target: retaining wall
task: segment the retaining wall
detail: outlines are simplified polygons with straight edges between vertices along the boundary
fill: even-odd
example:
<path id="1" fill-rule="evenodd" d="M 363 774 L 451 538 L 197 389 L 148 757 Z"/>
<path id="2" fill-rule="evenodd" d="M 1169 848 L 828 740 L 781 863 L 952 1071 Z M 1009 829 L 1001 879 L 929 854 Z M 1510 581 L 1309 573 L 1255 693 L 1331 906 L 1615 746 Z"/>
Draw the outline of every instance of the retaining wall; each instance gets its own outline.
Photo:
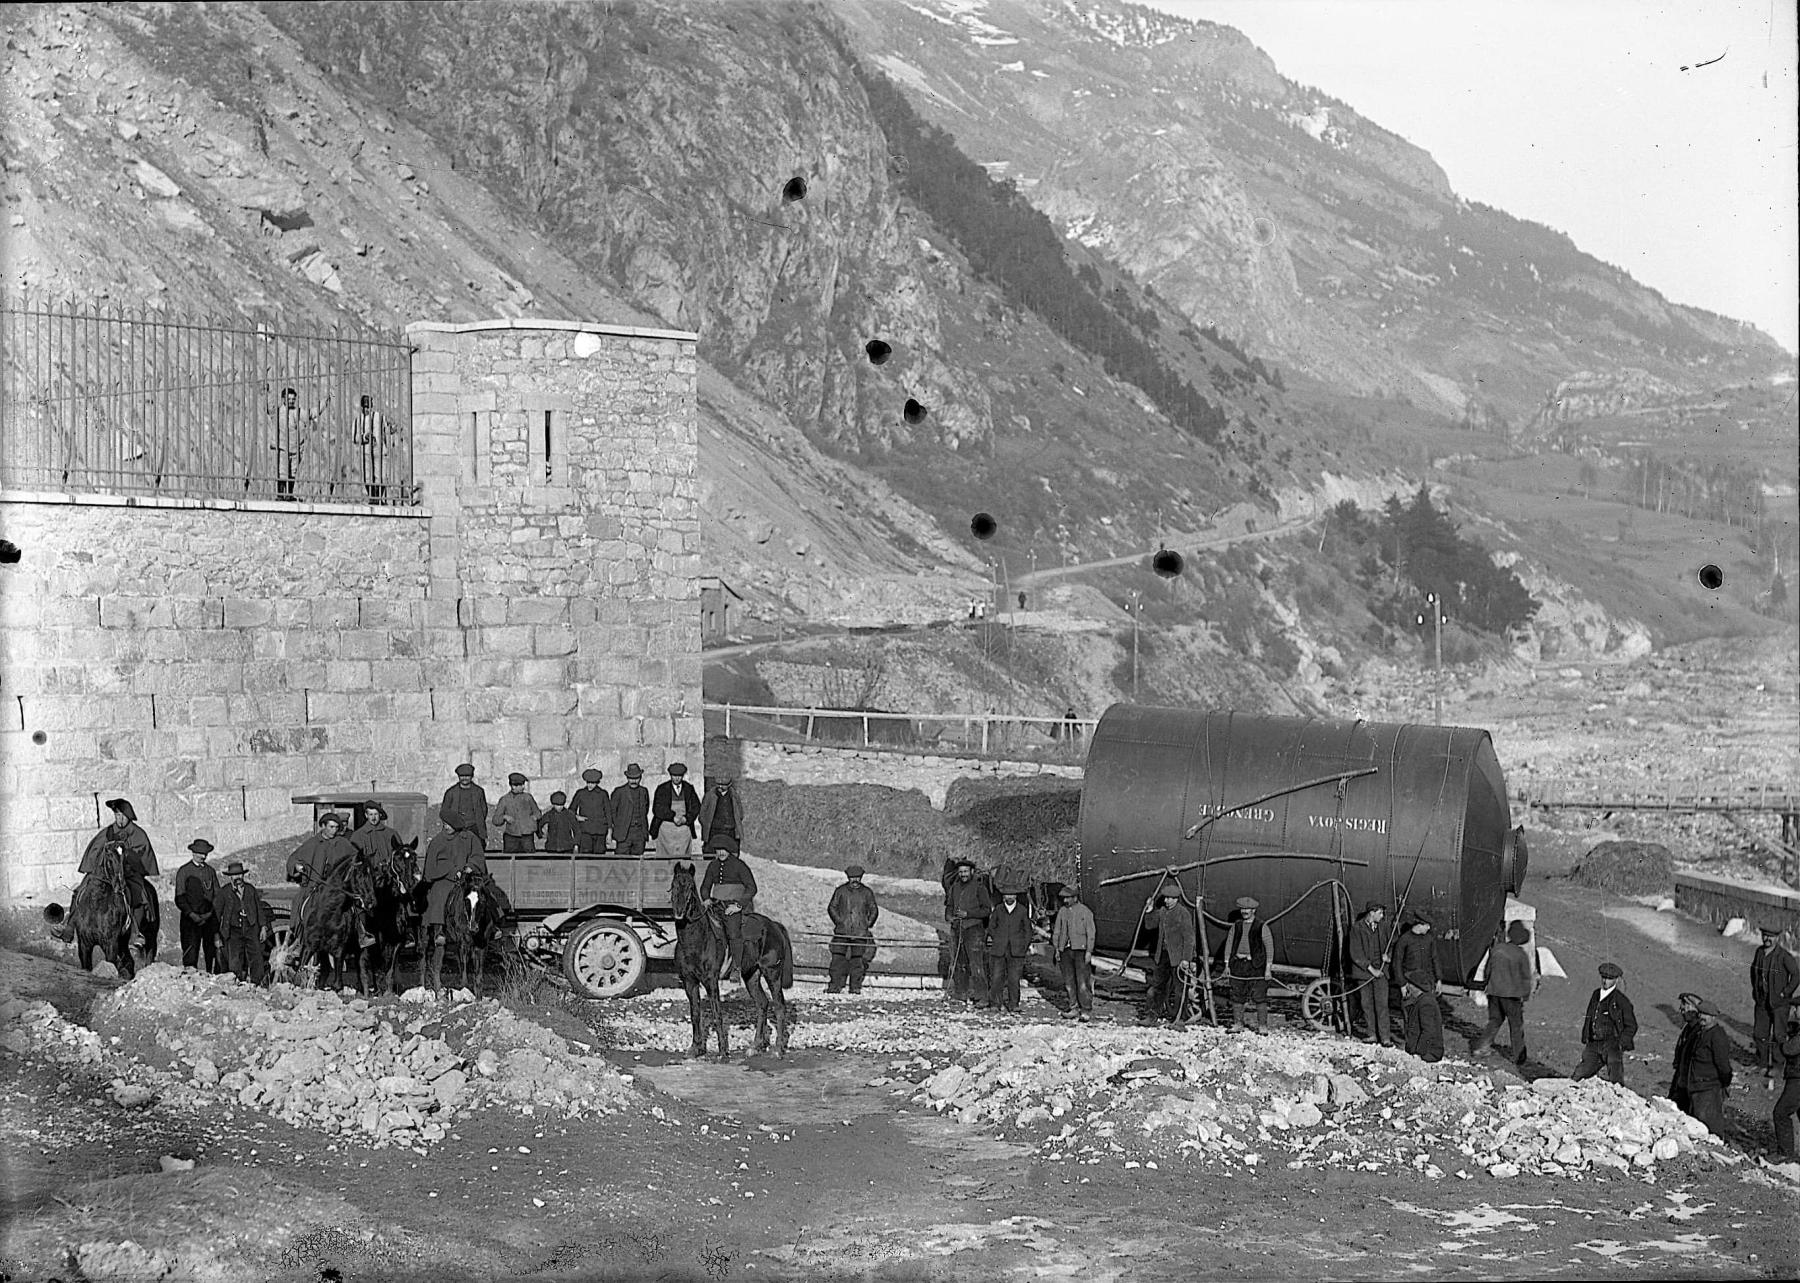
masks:
<path id="1" fill-rule="evenodd" d="M 1079 783 L 1084 773 L 1079 765 L 844 749 L 748 740 L 733 741 L 739 774 L 747 779 L 802 785 L 862 783 L 923 791 L 935 809 L 944 810 L 949 788 L 958 778 L 1056 776 Z"/>
<path id="2" fill-rule="evenodd" d="M 1745 919 L 1747 937 L 1754 940 L 1762 926 L 1776 926 L 1784 932 L 1784 943 L 1791 948 L 1800 942 L 1800 890 L 1679 871 L 1675 879 L 1675 900 L 1679 910 L 1722 927 L 1733 918 Z"/>
<path id="3" fill-rule="evenodd" d="M 467 326 L 414 326 L 414 462 L 425 505 L 414 509 L 0 493 L 0 534 L 22 548 L 22 561 L 0 568 L 0 894 L 34 899 L 66 890 L 106 797 L 128 796 L 169 869 L 193 836 L 206 836 L 224 852 L 307 828 L 292 794 L 339 788 L 441 792 L 458 760 L 470 760 L 493 798 L 511 769 L 530 775 L 540 803 L 596 765 L 614 785 L 630 760 L 655 777 L 671 759 L 699 763 L 702 729 L 694 335 L 557 322 L 504 321 Z"/>

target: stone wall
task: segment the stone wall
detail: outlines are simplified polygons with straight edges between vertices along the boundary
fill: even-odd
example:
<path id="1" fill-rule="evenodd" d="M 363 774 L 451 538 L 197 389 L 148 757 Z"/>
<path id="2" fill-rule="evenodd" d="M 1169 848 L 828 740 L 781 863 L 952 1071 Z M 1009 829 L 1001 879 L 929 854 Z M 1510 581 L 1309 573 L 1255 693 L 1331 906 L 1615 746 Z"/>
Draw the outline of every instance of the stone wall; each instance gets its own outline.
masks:
<path id="1" fill-rule="evenodd" d="M 225 851 L 296 833 L 309 822 L 290 796 L 333 789 L 442 791 L 465 758 L 493 797 L 511 769 L 531 775 L 539 801 L 597 765 L 614 785 L 634 759 L 654 778 L 669 760 L 700 762 L 701 722 L 694 336 L 589 325 L 510 321 L 468 326 L 413 326 L 415 471 L 425 488 L 418 510 L 0 493 L 0 534 L 22 548 L 22 561 L 0 568 L 0 893 L 34 899 L 66 890 L 105 797 L 130 797 L 168 866 L 192 837 L 203 834 Z"/>

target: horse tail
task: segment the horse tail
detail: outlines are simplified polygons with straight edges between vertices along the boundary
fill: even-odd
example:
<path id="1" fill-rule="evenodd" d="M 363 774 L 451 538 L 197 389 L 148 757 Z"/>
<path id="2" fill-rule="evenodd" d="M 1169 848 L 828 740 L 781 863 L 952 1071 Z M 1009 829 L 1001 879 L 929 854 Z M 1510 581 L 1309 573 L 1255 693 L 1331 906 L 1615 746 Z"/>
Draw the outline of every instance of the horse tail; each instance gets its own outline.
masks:
<path id="1" fill-rule="evenodd" d="M 770 918 L 770 924 L 780 941 L 782 948 L 781 985 L 783 990 L 791 988 L 794 982 L 794 953 L 788 932 L 784 925 Z"/>

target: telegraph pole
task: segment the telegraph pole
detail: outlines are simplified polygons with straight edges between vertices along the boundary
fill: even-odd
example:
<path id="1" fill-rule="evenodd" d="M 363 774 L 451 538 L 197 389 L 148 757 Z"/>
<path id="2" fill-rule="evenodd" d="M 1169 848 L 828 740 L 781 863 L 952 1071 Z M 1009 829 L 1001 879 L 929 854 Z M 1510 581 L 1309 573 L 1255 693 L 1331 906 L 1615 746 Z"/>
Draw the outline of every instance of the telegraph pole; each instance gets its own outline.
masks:
<path id="1" fill-rule="evenodd" d="M 1132 631 L 1131 684 L 1132 697 L 1135 703 L 1138 696 L 1138 653 L 1139 617 L 1141 610 L 1141 592 L 1135 589 L 1130 591 L 1131 603 L 1130 608 L 1133 626 Z"/>
<path id="2" fill-rule="evenodd" d="M 1436 592 L 1428 592 L 1426 601 L 1431 613 L 1431 621 L 1434 631 L 1434 680 L 1433 684 L 1434 724 L 1442 725 L 1442 655 L 1441 634 L 1442 624 L 1448 620 L 1443 613 Z M 1425 614 L 1421 612 L 1416 617 L 1416 622 L 1421 626 L 1427 622 Z"/>

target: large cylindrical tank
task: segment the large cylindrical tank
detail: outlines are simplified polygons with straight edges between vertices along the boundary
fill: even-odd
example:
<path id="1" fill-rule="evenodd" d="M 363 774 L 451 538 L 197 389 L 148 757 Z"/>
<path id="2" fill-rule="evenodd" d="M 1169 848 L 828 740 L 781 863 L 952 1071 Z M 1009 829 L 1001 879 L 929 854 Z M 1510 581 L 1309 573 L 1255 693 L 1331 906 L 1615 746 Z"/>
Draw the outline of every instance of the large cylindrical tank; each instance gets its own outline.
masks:
<path id="1" fill-rule="evenodd" d="M 1276 964 L 1330 971 L 1334 927 L 1332 891 L 1317 884 L 1337 879 L 1347 889 L 1353 915 L 1371 898 L 1389 906 L 1383 935 L 1394 928 L 1400 901 L 1432 917 L 1444 981 L 1458 985 L 1469 979 L 1500 927 L 1506 894 L 1517 890 L 1525 875 L 1525 846 L 1511 824 L 1503 775 L 1488 731 L 1473 728 L 1278 717 L 1121 704 L 1108 708 L 1091 737 L 1081 801 L 1078 887 L 1096 916 L 1100 948 L 1122 950 L 1130 944 L 1147 897 L 1168 866 L 1193 866 L 1179 876 L 1188 896 L 1204 895 L 1210 940 L 1215 948 L 1237 897 L 1254 896 L 1272 933 Z"/>

